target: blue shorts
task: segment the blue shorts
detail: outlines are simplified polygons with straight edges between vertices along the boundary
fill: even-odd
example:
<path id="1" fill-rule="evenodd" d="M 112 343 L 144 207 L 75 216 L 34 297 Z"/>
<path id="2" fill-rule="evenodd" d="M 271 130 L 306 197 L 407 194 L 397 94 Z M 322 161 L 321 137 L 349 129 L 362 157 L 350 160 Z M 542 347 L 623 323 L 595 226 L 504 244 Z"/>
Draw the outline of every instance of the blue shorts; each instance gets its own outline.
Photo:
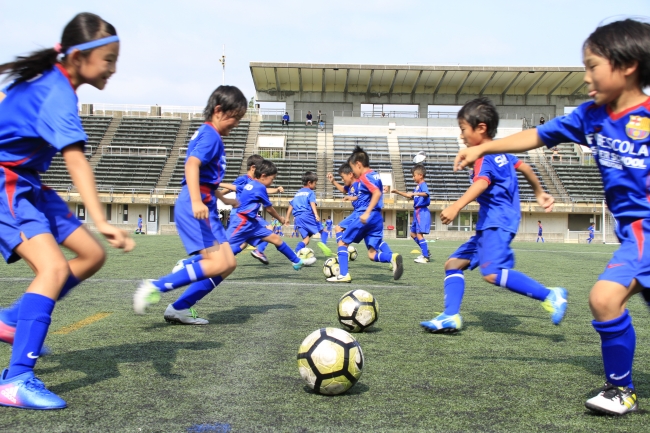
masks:
<path id="1" fill-rule="evenodd" d="M 179 235 L 188 255 L 192 255 L 204 249 L 209 248 L 217 244 L 222 244 L 228 242 L 223 225 L 221 222 L 217 208 L 217 201 L 211 189 L 201 185 L 201 195 L 203 202 L 209 209 L 209 214 L 207 219 L 201 220 L 194 218 L 189 193 L 186 185 L 184 185 L 175 204 L 175 214 L 176 224 Z"/>
<path id="2" fill-rule="evenodd" d="M 455 258 L 469 260 L 470 264 L 469 268 L 474 269 L 480 265 L 480 271 L 483 276 L 496 274 L 502 269 L 512 269 L 515 264 L 514 254 L 510 245 L 516 234 L 499 228 L 489 228 L 477 232 L 465 243 L 458 248 L 449 258 Z"/>
<path id="3" fill-rule="evenodd" d="M 622 245 L 614 253 L 612 258 L 606 267 L 603 273 L 599 276 L 599 280 L 612 281 L 628 287 L 635 278 L 638 283 L 646 289 L 650 289 L 650 219 L 644 219 L 625 224 L 619 224 L 617 228 L 616 233 Z"/>
<path id="4" fill-rule="evenodd" d="M 298 228 L 299 232 L 303 238 L 309 237 L 321 232 L 322 231 L 322 227 L 321 223 L 317 222 L 313 214 L 306 215 L 299 215 L 294 218 L 294 223 Z"/>
<path id="5" fill-rule="evenodd" d="M 423 207 L 421 208 L 414 208 L 413 219 L 410 229 L 411 233 L 430 234 L 431 218 L 431 214 L 428 208 Z"/>
<path id="6" fill-rule="evenodd" d="M 238 246 L 244 243 L 255 246 L 262 242 L 262 239 L 274 233 L 266 227 L 264 220 L 260 221 L 256 219 L 249 219 L 242 215 L 237 215 L 235 220 L 236 224 L 232 224 L 233 220 L 231 218 L 231 223 L 226 234 L 232 246 Z"/>
<path id="7" fill-rule="evenodd" d="M 359 218 L 361 214 L 354 214 L 345 219 L 350 219 L 340 240 L 347 245 L 354 243 L 360 243 L 362 239 L 368 248 L 372 247 L 377 251 L 383 240 L 383 219 L 380 211 L 373 211 L 370 216 L 366 224 L 362 223 Z M 351 217 L 356 216 L 356 218 Z"/>
<path id="8" fill-rule="evenodd" d="M 66 203 L 59 197 L 57 193 L 46 186 L 41 184 L 39 175 L 35 172 L 4 167 L 0 167 L 0 194 L 0 251 L 7 263 L 17 262 L 20 258 L 13 250 L 22 243 L 21 231 L 28 240 L 39 234 L 50 233 L 55 238 L 56 242 L 60 244 L 82 224 L 69 209 Z"/>

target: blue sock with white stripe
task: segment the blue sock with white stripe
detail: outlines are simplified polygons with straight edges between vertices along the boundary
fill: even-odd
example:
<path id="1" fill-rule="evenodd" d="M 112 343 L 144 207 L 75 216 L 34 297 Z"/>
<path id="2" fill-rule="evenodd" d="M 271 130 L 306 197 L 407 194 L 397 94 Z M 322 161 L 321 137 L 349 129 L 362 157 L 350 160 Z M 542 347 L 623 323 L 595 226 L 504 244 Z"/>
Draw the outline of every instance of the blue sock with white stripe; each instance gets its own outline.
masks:
<path id="1" fill-rule="evenodd" d="M 636 334 L 627 308 L 622 315 L 615 319 L 605 322 L 592 321 L 592 325 L 599 334 L 601 338 L 601 346 L 604 368 L 606 377 L 606 381 L 616 386 L 627 387 L 633 388 L 632 379 L 632 367 L 636 343 Z"/>
<path id="2" fill-rule="evenodd" d="M 419 240 L 419 242 L 418 243 L 422 251 L 422 255 L 426 258 L 430 257 L 429 256 L 428 246 L 427 243 L 426 239 L 422 238 L 424 239 Z"/>
<path id="3" fill-rule="evenodd" d="M 268 245 L 268 242 L 261 242 L 257 247 L 257 251 L 261 253 L 264 253 L 265 250 Z"/>
<path id="4" fill-rule="evenodd" d="M 186 266 L 197 261 L 199 261 L 203 259 L 203 256 L 200 254 L 196 254 L 194 255 L 189 257 L 183 260 L 183 264 Z"/>
<path id="5" fill-rule="evenodd" d="M 179 310 L 189 309 L 208 294 L 222 282 L 223 280 L 221 276 L 210 278 L 208 278 L 191 284 L 177 300 L 172 305 L 174 309 Z"/>
<path id="6" fill-rule="evenodd" d="M 462 270 L 446 270 L 445 273 L 446 276 L 444 282 L 444 303 L 445 305 L 444 314 L 449 315 L 454 315 L 459 313 L 465 288 L 465 284 L 464 275 Z"/>
<path id="7" fill-rule="evenodd" d="M 301 259 L 296 255 L 296 251 L 291 250 L 291 248 L 284 242 L 283 241 L 281 245 L 276 247 L 278 251 L 284 255 L 293 263 L 298 263 Z"/>
<path id="8" fill-rule="evenodd" d="M 343 236 L 344 232 L 342 230 L 341 232 L 337 232 L 335 235 L 336 241 L 337 243 L 340 242 Z"/>
<path id="9" fill-rule="evenodd" d="M 510 269 L 501 269 L 497 274 L 495 285 L 507 288 L 512 291 L 532 298 L 543 302 L 550 293 L 550 290 L 540 283 L 524 274 L 520 272 Z"/>
<path id="10" fill-rule="evenodd" d="M 328 237 L 328 232 L 326 231 L 322 231 L 321 234 L 321 242 L 325 244 L 327 243 Z"/>
<path id="11" fill-rule="evenodd" d="M 162 292 L 169 291 L 203 279 L 204 275 L 200 262 L 195 262 L 178 271 L 178 272 L 169 274 L 157 280 L 152 281 L 152 284 L 158 288 Z"/>
<path id="12" fill-rule="evenodd" d="M 339 264 L 340 271 L 340 275 L 347 275 L 349 271 L 348 267 L 349 263 L 349 257 L 348 253 L 347 246 L 343 245 L 344 246 L 338 246 L 337 252 Z"/>
<path id="13" fill-rule="evenodd" d="M 391 257 L 393 253 L 387 243 L 382 241 L 380 244 L 378 249 L 383 253 L 381 254 L 385 254 Z"/>
<path id="14" fill-rule="evenodd" d="M 392 258 L 392 251 L 388 250 L 389 252 L 384 251 L 386 250 L 378 249 L 380 250 L 376 250 L 376 253 L 374 259 L 375 262 L 386 263 L 390 263 Z"/>
<path id="15" fill-rule="evenodd" d="M 51 315 L 55 305 L 55 301 L 45 296 L 34 293 L 25 293 L 21 299 L 13 346 L 6 379 L 8 379 L 33 370 L 39 356 L 51 322 Z"/>
<path id="16" fill-rule="evenodd" d="M 304 242 L 300 241 L 296 246 L 294 250 L 296 253 L 301 249 L 306 247 L 304 246 L 306 246 Z"/>

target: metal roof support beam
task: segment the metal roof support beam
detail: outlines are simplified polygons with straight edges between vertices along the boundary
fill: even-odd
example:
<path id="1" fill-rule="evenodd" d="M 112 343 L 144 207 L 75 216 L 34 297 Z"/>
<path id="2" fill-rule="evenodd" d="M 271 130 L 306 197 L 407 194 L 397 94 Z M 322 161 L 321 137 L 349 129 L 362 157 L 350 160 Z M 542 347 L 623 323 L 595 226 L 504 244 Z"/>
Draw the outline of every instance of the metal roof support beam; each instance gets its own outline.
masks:
<path id="1" fill-rule="evenodd" d="M 388 94 L 389 100 L 392 95 L 392 94 L 398 73 L 397 69 L 396 71 L 395 69 L 395 73 L 389 89 Z"/>
<path id="2" fill-rule="evenodd" d="M 414 99 L 415 92 L 416 90 L 422 75 L 423 71 L 421 69 L 417 77 L 410 93 L 411 97 L 411 103 L 413 103 Z"/>
<path id="3" fill-rule="evenodd" d="M 571 96 L 573 96 L 579 92 L 583 87 L 587 85 L 587 83 L 583 82 L 571 93 Z"/>
<path id="4" fill-rule="evenodd" d="M 278 77 L 277 68 L 274 68 L 274 72 L 276 84 L 276 91 L 278 94 L 278 98 L 279 96 L 281 91 L 279 79 Z"/>
<path id="5" fill-rule="evenodd" d="M 344 89 L 344 101 L 348 102 L 347 101 L 348 86 L 350 69 L 347 69 L 346 72 L 346 77 Z"/>
<path id="6" fill-rule="evenodd" d="M 445 70 L 441 78 L 437 84 L 432 96 L 432 103 L 435 103 L 435 98 L 441 86 L 441 85 L 444 80 L 446 76 L 448 71 Z"/>
<path id="7" fill-rule="evenodd" d="M 551 97 L 550 96 L 573 74 L 573 72 L 569 72 L 548 92 L 547 96 Z"/>
<path id="8" fill-rule="evenodd" d="M 371 70 L 371 71 L 369 80 L 366 92 L 366 97 L 368 101 L 368 98 L 372 84 L 374 72 L 374 69 Z"/>
<path id="9" fill-rule="evenodd" d="M 473 71 L 470 71 L 466 76 L 455 95 L 455 103 L 458 104 L 458 99 L 461 92 L 464 86 L 471 75 L 472 75 Z"/>
<path id="10" fill-rule="evenodd" d="M 323 96 L 326 90 L 326 81 L 325 68 L 323 68 L 322 73 L 322 90 Z M 322 97 L 321 98 L 322 100 Z"/>
<path id="11" fill-rule="evenodd" d="M 521 71 L 517 73 L 517 74 L 508 84 L 505 88 L 501 95 L 501 103 L 503 104 L 504 99 L 508 90 L 509 90 L 512 85 L 518 78 L 523 72 L 524 71 Z"/>
<path id="12" fill-rule="evenodd" d="M 486 82 L 481 89 L 479 93 L 479 97 L 482 96 L 483 93 L 496 74 L 497 72 L 498 71 L 494 71 L 490 77 Z"/>
<path id="13" fill-rule="evenodd" d="M 298 68 L 299 84 L 299 91 L 302 98 L 303 87 L 302 74 L 302 68 Z"/>
<path id="14" fill-rule="evenodd" d="M 544 72 L 527 90 L 524 95 L 525 96 L 527 97 L 528 95 L 533 89 L 543 78 L 547 73 L 548 72 Z"/>

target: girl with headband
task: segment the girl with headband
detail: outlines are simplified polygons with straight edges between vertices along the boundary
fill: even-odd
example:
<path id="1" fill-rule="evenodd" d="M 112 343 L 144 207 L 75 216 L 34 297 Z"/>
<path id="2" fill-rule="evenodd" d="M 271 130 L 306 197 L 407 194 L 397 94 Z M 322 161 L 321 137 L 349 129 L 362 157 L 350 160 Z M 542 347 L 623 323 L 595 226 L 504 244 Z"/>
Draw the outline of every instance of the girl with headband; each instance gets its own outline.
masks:
<path id="1" fill-rule="evenodd" d="M 9 366 L 0 375 L 0 405 L 30 409 L 60 409 L 66 407 L 66 402 L 51 391 L 34 375 L 33 369 L 41 353 L 56 301 L 64 296 L 74 287 L 97 272 L 106 260 L 105 252 L 98 241 L 69 210 L 67 204 L 52 190 L 42 184 L 38 173 L 47 171 L 56 152 L 61 152 L 68 171 L 97 229 L 113 247 L 131 251 L 135 245 L 127 233 L 107 223 L 97 194 L 93 172 L 84 155 L 84 146 L 87 139 L 78 114 L 76 89 L 84 83 L 102 90 L 113 73 L 119 53 L 119 39 L 113 26 L 94 14 L 80 13 L 64 28 L 60 45 L 39 51 L 0 66 L 0 74 L 5 74 L 14 81 L 2 91 L 6 94 L 0 105 L 0 252 L 8 264 L 24 258 L 36 275 L 22 297 L 12 306 L 0 312 L 0 340 L 13 345 Z M 77 255 L 71 261 L 66 260 L 57 244 L 62 245 Z"/>

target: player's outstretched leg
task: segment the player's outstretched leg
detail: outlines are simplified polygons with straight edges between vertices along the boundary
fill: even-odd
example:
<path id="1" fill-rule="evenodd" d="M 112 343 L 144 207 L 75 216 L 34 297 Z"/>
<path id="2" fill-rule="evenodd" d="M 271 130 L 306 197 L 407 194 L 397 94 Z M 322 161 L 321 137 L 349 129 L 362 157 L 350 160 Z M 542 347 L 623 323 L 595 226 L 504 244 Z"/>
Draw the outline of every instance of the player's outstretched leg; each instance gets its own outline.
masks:
<path id="1" fill-rule="evenodd" d="M 208 278 L 191 284 L 175 303 L 169 304 L 164 313 L 164 318 L 167 322 L 184 324 L 189 325 L 205 325 L 210 322 L 205 319 L 199 318 L 194 306 L 197 302 L 206 296 L 223 281 L 223 277 L 217 276 L 218 277 Z"/>
<path id="2" fill-rule="evenodd" d="M 316 257 L 312 257 L 307 259 L 302 259 L 298 257 L 295 251 L 291 250 L 291 248 L 283 241 L 279 235 L 275 234 L 272 234 L 262 239 L 263 241 L 268 242 L 276 246 L 277 250 L 290 260 L 293 264 L 294 270 L 298 271 L 303 267 L 313 265 L 317 261 Z"/>
<path id="3" fill-rule="evenodd" d="M 349 283 L 352 281 L 351 277 L 349 273 L 349 260 L 348 245 L 344 244 L 343 242 L 339 242 L 337 253 L 339 265 L 339 275 L 333 277 L 327 278 L 327 282 L 342 283 Z"/>
<path id="4" fill-rule="evenodd" d="M 444 296 L 445 307 L 444 312 L 429 320 L 419 324 L 426 330 L 433 333 L 456 332 L 462 329 L 462 317 L 459 313 L 465 289 L 465 283 L 463 270 L 469 266 L 470 260 L 455 258 L 449 258 L 445 265 Z"/>
<path id="5" fill-rule="evenodd" d="M 258 260 L 264 264 L 267 265 L 269 264 L 269 261 L 264 252 L 265 252 L 266 247 L 268 246 L 268 242 L 263 242 L 259 244 L 255 250 L 251 251 L 251 255 Z"/>

